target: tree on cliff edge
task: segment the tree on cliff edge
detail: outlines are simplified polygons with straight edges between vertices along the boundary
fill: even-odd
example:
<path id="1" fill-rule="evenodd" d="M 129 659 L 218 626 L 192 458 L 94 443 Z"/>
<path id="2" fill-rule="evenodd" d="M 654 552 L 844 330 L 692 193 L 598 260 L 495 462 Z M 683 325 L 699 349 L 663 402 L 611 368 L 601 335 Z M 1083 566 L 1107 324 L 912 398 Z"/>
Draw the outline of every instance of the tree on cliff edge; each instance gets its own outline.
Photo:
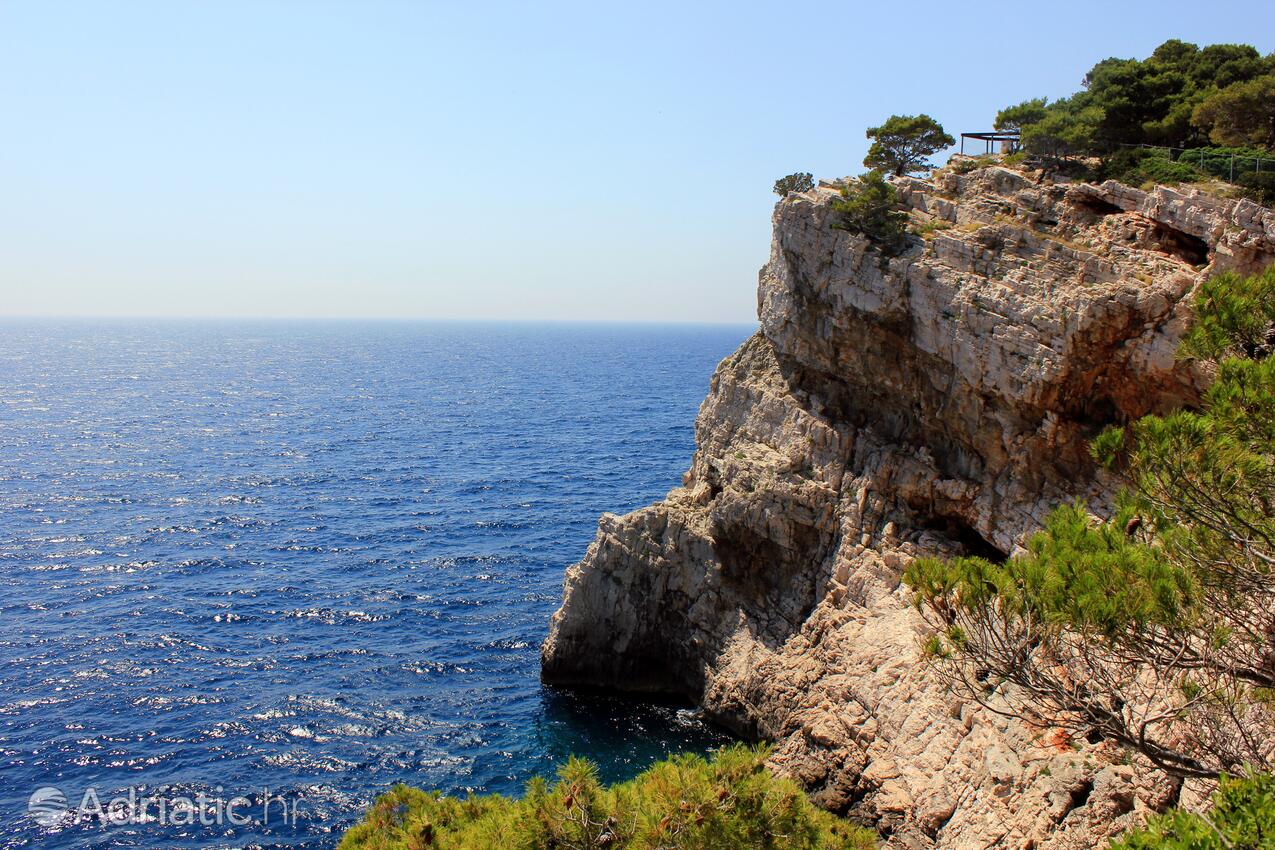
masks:
<path id="1" fill-rule="evenodd" d="M 915 602 L 933 629 L 925 650 L 941 677 L 993 711 L 1019 716 L 1040 727 L 1061 728 L 1088 740 L 1117 742 L 1176 776 L 1209 778 L 1275 767 L 1275 355 L 1275 268 L 1247 278 L 1227 273 L 1204 283 L 1196 300 L 1196 323 L 1184 341 L 1182 355 L 1211 362 L 1217 374 L 1199 409 L 1149 417 L 1102 433 L 1092 446 L 1094 457 L 1122 475 L 1126 483 L 1115 516 L 1105 522 L 1094 522 L 1080 503 L 1059 508 L 1027 545 L 1027 553 L 999 564 L 981 558 L 917 559 L 904 578 L 916 591 Z"/>
<path id="2" fill-rule="evenodd" d="M 837 216 L 831 227 L 865 236 L 887 257 L 896 255 L 906 247 L 906 234 L 907 214 L 900 209 L 896 191 L 878 170 L 865 173 L 857 180 L 848 182 L 840 191 L 841 197 L 832 199 L 831 207 Z"/>
<path id="3" fill-rule="evenodd" d="M 793 192 L 801 193 L 808 192 L 814 188 L 814 181 L 812 173 L 798 172 L 781 178 L 774 183 L 773 191 L 782 198 Z"/>
<path id="4" fill-rule="evenodd" d="M 866 134 L 873 142 L 863 164 L 870 169 L 886 171 L 897 176 L 934 167 L 927 160 L 929 156 L 955 143 L 953 137 L 946 133 L 942 125 L 926 114 L 912 116 L 891 116 L 883 125 L 867 129 Z"/>

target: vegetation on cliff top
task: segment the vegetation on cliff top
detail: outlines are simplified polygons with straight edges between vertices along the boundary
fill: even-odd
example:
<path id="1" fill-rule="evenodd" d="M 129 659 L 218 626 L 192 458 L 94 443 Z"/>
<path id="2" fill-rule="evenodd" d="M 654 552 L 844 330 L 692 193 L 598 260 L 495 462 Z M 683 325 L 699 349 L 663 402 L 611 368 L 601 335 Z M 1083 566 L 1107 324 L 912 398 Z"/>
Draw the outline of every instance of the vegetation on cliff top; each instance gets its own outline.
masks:
<path id="1" fill-rule="evenodd" d="M 876 845 L 873 833 L 815 807 L 795 783 L 774 777 L 764 768 L 766 750 L 735 745 L 718 751 L 710 761 L 696 755 L 680 755 L 656 764 L 635 779 L 607 788 L 600 785 L 593 765 L 576 757 L 560 768 L 558 781 L 551 785 L 541 778 L 533 779 L 521 801 L 498 795 L 459 799 L 397 785 L 377 800 L 362 822 L 346 833 L 339 850 L 550 850 L 656 850 L 661 847 L 682 850 L 866 850 Z"/>
<path id="2" fill-rule="evenodd" d="M 1084 78 L 1082 91 L 1052 102 L 1042 96 L 1000 110 L 995 121 L 996 130 L 1019 131 L 1027 151 L 1056 161 L 1075 156 L 1100 156 L 1103 161 L 1100 176 L 1128 183 L 1192 181 L 1217 177 L 1245 186 L 1249 194 L 1266 204 L 1275 199 L 1275 162 L 1258 163 L 1275 155 L 1275 54 L 1263 56 L 1250 45 L 1222 44 L 1200 47 L 1175 39 L 1163 43 L 1146 60 L 1110 58 L 1095 64 Z M 1162 146 L 1160 150 L 1141 149 L 1145 145 Z"/>
<path id="3" fill-rule="evenodd" d="M 1059 155 L 1108 151 L 1127 144 L 1147 144 L 1181 148 L 1196 147 L 1208 144 L 1275 146 L 1275 123 L 1271 121 L 1270 84 L 1275 81 L 1275 53 L 1264 57 L 1250 45 L 1222 44 L 1201 47 L 1172 39 L 1159 46 L 1147 60 L 1107 58 L 1093 66 L 1083 79 L 1083 90 L 1051 103 L 1042 97 L 1001 110 L 994 124 L 998 130 L 1020 130 L 1025 146 L 1040 153 Z"/>
<path id="4" fill-rule="evenodd" d="M 814 188 L 815 183 L 812 174 L 805 172 L 797 172 L 781 178 L 774 183 L 773 191 L 782 198 L 793 192 L 807 192 Z"/>
<path id="5" fill-rule="evenodd" d="M 885 176 L 887 172 L 897 176 L 934 167 L 926 158 L 952 144 L 953 139 L 940 124 L 926 114 L 914 116 L 893 115 L 882 125 L 868 129 L 865 134 L 874 141 L 863 163 L 872 169 L 855 180 L 848 180 L 840 191 L 841 198 L 833 199 L 831 205 L 835 215 L 831 227 L 866 236 L 885 257 L 898 255 L 907 245 L 907 213 L 901 208 L 897 193 Z M 790 192 L 808 192 L 814 185 L 812 175 L 798 172 L 779 179 L 774 183 L 774 192 L 783 198 Z"/>

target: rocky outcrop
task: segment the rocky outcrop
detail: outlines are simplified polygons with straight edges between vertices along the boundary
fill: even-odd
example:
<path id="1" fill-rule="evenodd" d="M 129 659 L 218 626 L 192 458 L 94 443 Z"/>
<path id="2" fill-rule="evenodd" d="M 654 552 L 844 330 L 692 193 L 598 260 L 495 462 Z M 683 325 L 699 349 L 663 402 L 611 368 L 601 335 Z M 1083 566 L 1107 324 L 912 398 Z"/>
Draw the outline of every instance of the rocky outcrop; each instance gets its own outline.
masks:
<path id="1" fill-rule="evenodd" d="M 1106 424 L 1194 402 L 1203 378 L 1174 356 L 1194 286 L 1214 268 L 1252 268 L 1275 256 L 1275 222 L 1269 209 L 1166 189 L 1040 183 L 1017 171 L 997 167 L 895 183 L 925 237 L 888 261 L 864 238 L 832 228 L 831 187 L 790 196 L 775 207 L 773 247 L 759 286 L 760 331 L 718 367 L 697 422 L 697 452 L 682 485 L 662 502 L 623 517 L 605 514 L 585 558 L 567 571 L 564 598 L 542 652 L 545 682 L 687 695 L 718 721 L 744 735 L 775 741 L 773 766 L 803 782 L 821 804 L 873 824 L 895 848 L 1087 847 L 1177 798 L 1174 782 L 1123 764 L 1120 754 L 965 703 L 942 688 L 918 656 L 922 625 L 899 578 L 909 560 L 922 554 L 1010 555 L 1059 501 L 1083 497 L 1101 512 L 1112 486 L 1087 458 L 1086 442 Z"/>

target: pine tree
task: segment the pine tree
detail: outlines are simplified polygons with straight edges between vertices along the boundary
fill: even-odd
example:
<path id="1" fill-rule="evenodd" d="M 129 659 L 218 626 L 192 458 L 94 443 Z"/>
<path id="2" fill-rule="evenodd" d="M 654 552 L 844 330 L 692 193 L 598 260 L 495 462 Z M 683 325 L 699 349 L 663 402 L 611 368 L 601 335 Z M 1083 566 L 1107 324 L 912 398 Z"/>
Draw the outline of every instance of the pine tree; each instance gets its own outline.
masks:
<path id="1" fill-rule="evenodd" d="M 863 163 L 867 168 L 888 172 L 897 176 L 935 167 L 926 160 L 931 155 L 954 144 L 954 140 L 935 119 L 925 114 L 913 116 L 892 115 L 883 125 L 867 129 L 866 134 L 873 142 Z"/>

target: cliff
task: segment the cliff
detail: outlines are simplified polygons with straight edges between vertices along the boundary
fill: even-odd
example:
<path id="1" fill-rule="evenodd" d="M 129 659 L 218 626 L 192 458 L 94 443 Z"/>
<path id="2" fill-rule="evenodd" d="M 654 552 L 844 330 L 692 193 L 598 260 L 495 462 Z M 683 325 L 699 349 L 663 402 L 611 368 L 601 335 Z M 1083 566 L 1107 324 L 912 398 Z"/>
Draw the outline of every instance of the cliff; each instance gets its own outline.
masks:
<path id="1" fill-rule="evenodd" d="M 822 805 L 876 826 L 892 847 L 930 848 L 1091 846 L 1179 796 L 1175 782 L 1126 764 L 1122 753 L 981 709 L 944 691 L 919 658 L 921 624 L 898 577 L 910 559 L 922 554 L 1010 555 L 1055 504 L 1080 497 L 1101 513 L 1114 485 L 1089 461 L 1086 442 L 1106 424 L 1194 402 L 1206 378 L 1174 357 L 1195 285 L 1215 269 L 1251 270 L 1275 258 L 1275 213 L 1256 204 L 1170 190 L 1039 182 L 1020 172 L 995 167 L 894 184 L 914 219 L 929 235 L 887 261 L 862 237 L 832 228 L 831 187 L 788 197 L 775 207 L 772 251 L 759 283 L 760 331 L 719 366 L 697 420 L 697 452 L 682 485 L 662 502 L 623 517 L 605 515 L 584 559 L 567 572 L 563 601 L 542 651 L 545 682 L 688 695 L 715 719 L 744 735 L 775 741 L 774 768 L 801 781 Z"/>

